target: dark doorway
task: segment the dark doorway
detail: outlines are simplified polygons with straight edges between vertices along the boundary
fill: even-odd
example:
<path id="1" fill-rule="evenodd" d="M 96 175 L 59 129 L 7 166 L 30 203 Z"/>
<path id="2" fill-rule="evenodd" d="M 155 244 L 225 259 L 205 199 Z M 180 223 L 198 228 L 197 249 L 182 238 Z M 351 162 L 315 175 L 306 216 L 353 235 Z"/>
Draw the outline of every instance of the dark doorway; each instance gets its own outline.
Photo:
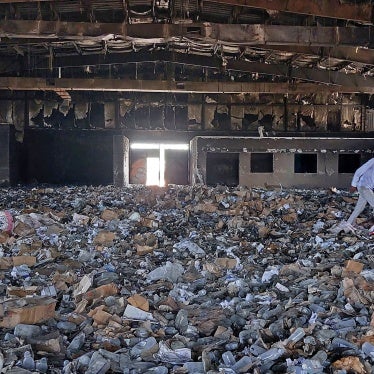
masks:
<path id="1" fill-rule="evenodd" d="M 218 184 L 230 186 L 237 186 L 239 183 L 239 153 L 218 153 L 208 152 L 207 154 L 206 167 L 207 185 L 216 185 Z"/>

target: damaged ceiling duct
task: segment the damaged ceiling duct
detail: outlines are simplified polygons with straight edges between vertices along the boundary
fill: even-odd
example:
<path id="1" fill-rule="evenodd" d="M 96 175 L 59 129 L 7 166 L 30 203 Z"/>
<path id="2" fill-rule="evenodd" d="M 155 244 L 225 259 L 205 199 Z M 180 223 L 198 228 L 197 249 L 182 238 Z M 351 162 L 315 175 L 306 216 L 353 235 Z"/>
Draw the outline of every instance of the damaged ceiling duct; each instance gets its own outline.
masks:
<path id="1" fill-rule="evenodd" d="M 102 1 L 8 1 L 0 2 L 0 88 L 15 90 L 112 90 L 153 91 L 156 87 L 152 81 L 163 80 L 179 81 L 182 77 L 177 72 L 180 65 L 190 81 L 200 81 L 203 71 L 211 71 L 217 77 L 212 80 L 212 74 L 207 74 L 205 80 L 197 85 L 184 88 L 185 92 L 209 92 L 214 90 L 209 81 L 230 81 L 232 86 L 222 86 L 228 92 L 242 82 L 263 82 L 263 87 L 248 87 L 254 91 L 284 92 L 276 87 L 276 82 L 293 83 L 295 91 L 308 81 L 317 84 L 316 91 L 331 86 L 342 92 L 373 93 L 373 11 L 371 1 L 325 1 L 322 6 L 315 0 L 306 3 L 296 0 L 285 3 L 278 1 L 237 1 L 225 0 L 203 1 L 158 1 L 154 0 Z M 167 76 L 142 77 L 144 64 L 169 64 Z M 168 86 L 158 86 L 160 91 L 183 91 L 176 83 Z M 125 84 L 113 85 L 101 79 L 128 79 Z M 98 78 L 94 85 L 78 78 Z M 142 85 L 134 84 L 133 79 L 142 79 Z"/>

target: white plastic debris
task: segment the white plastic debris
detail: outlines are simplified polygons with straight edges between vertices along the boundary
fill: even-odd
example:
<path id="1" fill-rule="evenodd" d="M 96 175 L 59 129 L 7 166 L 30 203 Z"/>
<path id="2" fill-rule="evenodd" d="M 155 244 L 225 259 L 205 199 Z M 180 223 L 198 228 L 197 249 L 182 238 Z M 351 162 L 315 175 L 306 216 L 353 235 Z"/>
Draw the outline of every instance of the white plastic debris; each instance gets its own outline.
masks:
<path id="1" fill-rule="evenodd" d="M 146 320 L 153 321 L 155 320 L 152 314 L 153 313 L 146 312 L 141 309 L 140 309 L 129 304 L 130 305 L 127 305 L 123 315 L 123 318 L 131 320 L 135 320 L 146 321 Z"/>

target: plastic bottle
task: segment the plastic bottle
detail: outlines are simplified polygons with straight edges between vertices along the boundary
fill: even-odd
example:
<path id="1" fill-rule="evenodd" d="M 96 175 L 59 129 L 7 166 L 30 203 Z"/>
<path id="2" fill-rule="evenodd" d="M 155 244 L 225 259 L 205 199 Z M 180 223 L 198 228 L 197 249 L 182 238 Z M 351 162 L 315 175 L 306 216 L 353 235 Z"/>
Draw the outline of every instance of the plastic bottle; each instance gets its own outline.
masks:
<path id="1" fill-rule="evenodd" d="M 247 373 L 248 371 L 251 367 L 253 363 L 253 362 L 249 356 L 244 356 L 237 362 L 236 363 L 232 368 L 236 373 Z"/>
<path id="2" fill-rule="evenodd" d="M 46 357 L 42 357 L 40 360 L 36 361 L 35 365 L 37 370 L 42 373 L 47 373 L 48 369 L 48 364 L 47 359 Z"/>
<path id="3" fill-rule="evenodd" d="M 236 363 L 235 357 L 233 355 L 231 351 L 227 351 L 222 354 L 222 358 L 225 365 L 231 367 Z"/>
<path id="4" fill-rule="evenodd" d="M 366 356 L 371 357 L 369 358 L 374 359 L 374 345 L 368 342 L 364 342 L 362 346 L 362 350 Z"/>
<path id="5" fill-rule="evenodd" d="M 24 357 L 22 363 L 22 367 L 27 370 L 33 371 L 35 368 L 35 362 L 29 350 L 24 352 Z"/>
<path id="6" fill-rule="evenodd" d="M 259 355 L 258 358 L 262 361 L 266 362 L 267 361 L 274 361 L 281 357 L 285 352 L 285 349 L 279 348 L 272 348 Z"/>
<path id="7" fill-rule="evenodd" d="M 316 361 L 317 361 L 321 364 L 324 364 L 326 361 L 328 357 L 327 353 L 325 351 L 321 350 L 316 353 L 316 354 L 312 356 L 311 360 Z"/>
<path id="8" fill-rule="evenodd" d="M 85 334 L 83 333 L 79 333 L 71 342 L 67 349 L 68 353 L 73 354 L 78 352 L 82 347 L 85 342 Z"/>
<path id="9" fill-rule="evenodd" d="M 293 343 L 293 344 L 299 341 L 305 336 L 305 332 L 303 328 L 299 327 L 289 336 L 288 341 L 288 343 Z"/>

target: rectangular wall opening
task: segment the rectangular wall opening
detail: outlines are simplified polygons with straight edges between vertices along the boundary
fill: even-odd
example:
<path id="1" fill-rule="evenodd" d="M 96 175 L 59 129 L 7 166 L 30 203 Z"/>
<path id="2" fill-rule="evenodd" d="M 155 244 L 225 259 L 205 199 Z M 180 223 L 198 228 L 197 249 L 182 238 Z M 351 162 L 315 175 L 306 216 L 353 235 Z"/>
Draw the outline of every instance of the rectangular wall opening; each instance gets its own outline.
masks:
<path id="1" fill-rule="evenodd" d="M 189 144 L 173 144 L 151 143 L 132 143 L 130 146 L 130 172 L 129 180 L 131 184 L 138 184 L 164 186 L 167 184 L 188 184 L 188 168 Z"/>
<path id="2" fill-rule="evenodd" d="M 250 167 L 251 173 L 273 173 L 274 169 L 273 162 L 273 154 L 271 153 L 251 153 Z"/>
<path id="3" fill-rule="evenodd" d="M 239 153 L 222 153 L 208 152 L 206 162 L 206 181 L 207 185 L 212 186 L 218 185 L 237 186 L 239 183 Z"/>
<path id="4" fill-rule="evenodd" d="M 360 154 L 339 154 L 338 159 L 338 173 L 354 173 L 360 166 L 361 157 Z"/>
<path id="5" fill-rule="evenodd" d="M 301 153 L 299 154 L 295 154 L 294 157 L 294 173 L 317 173 L 317 154 L 307 153 Z"/>

